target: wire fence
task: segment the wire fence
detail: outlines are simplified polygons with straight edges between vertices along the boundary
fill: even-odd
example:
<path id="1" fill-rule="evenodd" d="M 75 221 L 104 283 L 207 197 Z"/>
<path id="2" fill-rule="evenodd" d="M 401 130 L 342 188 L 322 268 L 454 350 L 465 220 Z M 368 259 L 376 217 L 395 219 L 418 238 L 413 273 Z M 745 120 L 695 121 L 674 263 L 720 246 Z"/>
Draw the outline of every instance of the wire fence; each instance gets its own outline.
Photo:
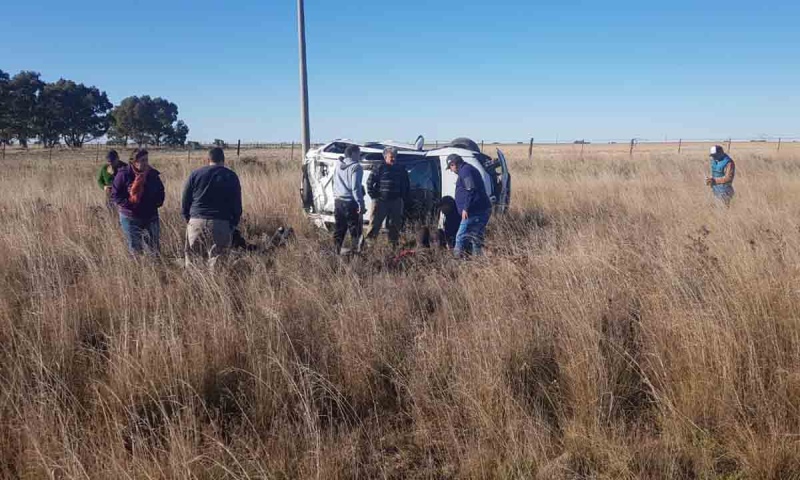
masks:
<path id="1" fill-rule="evenodd" d="M 516 145 L 528 147 L 530 157 L 534 147 L 560 145 L 569 145 L 580 146 L 582 151 L 589 146 L 608 145 L 626 145 L 632 155 L 638 145 L 671 145 L 680 153 L 685 145 L 714 143 L 726 146 L 729 151 L 732 145 L 749 144 L 762 144 L 778 151 L 787 144 L 800 143 L 800 135 L 762 135 L 755 138 L 744 139 L 740 138 L 713 139 L 703 138 L 670 138 L 656 139 L 638 138 L 594 139 L 588 140 L 582 139 L 565 141 L 558 138 L 538 140 L 534 137 L 518 141 L 491 141 L 481 140 L 477 143 L 483 153 L 489 147 Z M 269 142 L 243 142 L 239 140 L 231 142 L 217 140 L 213 142 L 190 141 L 181 146 L 155 145 L 144 145 L 146 149 L 158 151 L 186 152 L 190 156 L 192 151 L 202 151 L 218 146 L 229 152 L 233 150 L 238 158 L 244 152 L 258 150 L 289 150 L 290 158 L 294 158 L 296 150 L 300 155 L 301 145 L 298 141 Z M 54 151 L 94 151 L 99 160 L 102 151 L 113 149 L 131 149 L 139 146 L 134 144 L 123 144 L 94 141 L 77 148 L 61 144 L 51 147 L 34 144 L 27 147 L 2 144 L 2 158 L 5 159 L 6 150 L 48 151 L 51 157 Z M 450 140 L 428 140 L 423 148 L 430 150 L 444 147 L 450 144 Z M 327 143 L 317 142 L 311 145 L 312 149 L 322 146 Z"/>

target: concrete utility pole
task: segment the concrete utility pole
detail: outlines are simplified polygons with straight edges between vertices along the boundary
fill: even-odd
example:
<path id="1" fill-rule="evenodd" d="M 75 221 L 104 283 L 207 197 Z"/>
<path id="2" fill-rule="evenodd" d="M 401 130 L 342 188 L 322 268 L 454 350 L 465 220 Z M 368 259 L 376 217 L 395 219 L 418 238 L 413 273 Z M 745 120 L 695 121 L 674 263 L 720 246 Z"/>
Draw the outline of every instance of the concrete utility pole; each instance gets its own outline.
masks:
<path id="1" fill-rule="evenodd" d="M 304 6 L 304 0 L 297 0 L 298 31 L 300 72 L 301 113 L 301 122 L 302 126 L 301 135 L 302 148 L 303 152 L 301 158 L 304 158 L 310 147 L 309 115 L 308 102 L 307 62 L 306 57 L 305 23 Z"/>

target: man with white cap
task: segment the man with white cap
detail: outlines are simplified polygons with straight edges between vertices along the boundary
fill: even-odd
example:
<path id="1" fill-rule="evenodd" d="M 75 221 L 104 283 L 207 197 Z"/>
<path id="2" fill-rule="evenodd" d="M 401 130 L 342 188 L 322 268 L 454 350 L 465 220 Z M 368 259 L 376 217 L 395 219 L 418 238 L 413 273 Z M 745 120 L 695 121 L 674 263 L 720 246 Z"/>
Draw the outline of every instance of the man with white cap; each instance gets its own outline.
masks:
<path id="1" fill-rule="evenodd" d="M 724 152 L 722 146 L 717 145 L 710 148 L 710 158 L 711 176 L 706 178 L 706 185 L 710 186 L 716 198 L 722 202 L 726 207 L 730 206 L 730 203 L 734 195 L 733 183 L 735 175 L 735 164 L 732 158 Z"/>

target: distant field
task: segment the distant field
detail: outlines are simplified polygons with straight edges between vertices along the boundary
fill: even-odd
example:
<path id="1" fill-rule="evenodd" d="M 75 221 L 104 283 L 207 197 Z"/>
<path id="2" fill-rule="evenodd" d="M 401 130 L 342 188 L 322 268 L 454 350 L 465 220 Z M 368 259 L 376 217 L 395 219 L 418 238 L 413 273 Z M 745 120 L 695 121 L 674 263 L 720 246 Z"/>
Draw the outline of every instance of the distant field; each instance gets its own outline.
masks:
<path id="1" fill-rule="evenodd" d="M 731 153 L 737 163 L 736 196 L 730 211 L 716 206 L 704 182 L 709 144 L 675 144 L 638 144 L 631 158 L 628 144 L 536 145 L 529 162 L 527 144 L 498 146 L 509 155 L 513 178 L 512 211 L 491 221 L 486 258 L 463 263 L 435 253 L 397 269 L 388 265 L 385 245 L 350 263 L 329 254 L 331 238 L 307 224 L 299 207 L 299 151 L 272 149 L 226 151 L 244 186 L 244 233 L 252 242 L 286 224 L 298 233 L 293 244 L 269 255 L 241 254 L 231 271 L 212 277 L 183 271 L 171 261 L 182 254 L 184 226 L 179 214 L 179 191 L 190 170 L 202 164 L 203 151 L 151 151 L 151 163 L 163 173 L 168 198 L 162 213 L 162 262 L 136 261 L 127 256 L 115 219 L 102 207 L 102 193 L 95 183 L 97 150 L 7 150 L 0 170 L 0 478 L 534 478 L 549 479 L 800 478 L 800 143 L 733 143 Z"/>

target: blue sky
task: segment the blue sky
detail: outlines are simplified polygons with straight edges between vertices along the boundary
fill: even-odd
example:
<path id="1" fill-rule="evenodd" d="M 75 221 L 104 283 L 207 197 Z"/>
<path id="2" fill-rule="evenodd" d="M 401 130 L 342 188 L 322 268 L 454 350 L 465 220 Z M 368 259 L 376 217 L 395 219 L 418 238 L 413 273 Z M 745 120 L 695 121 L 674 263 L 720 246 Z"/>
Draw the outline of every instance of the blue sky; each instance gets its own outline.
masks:
<path id="1" fill-rule="evenodd" d="M 747 138 L 765 135 L 800 137 L 800 85 L 800 2 L 686 1 L 655 2 L 566 0 L 545 2 L 455 0 L 353 1 L 306 0 L 312 138 L 319 141 L 335 138 L 412 140 L 420 133 L 432 140 L 466 136 L 489 141 L 550 140 L 648 138 Z M 115 104 L 128 95 L 162 96 L 176 103 L 195 140 L 291 140 L 299 137 L 295 0 L 191 1 L 68 2 L 44 0 L 37 2 L 13 2 L 3 7 L 0 68 L 13 74 L 22 69 L 38 70 L 48 82 L 63 77 L 102 88 Z"/>

